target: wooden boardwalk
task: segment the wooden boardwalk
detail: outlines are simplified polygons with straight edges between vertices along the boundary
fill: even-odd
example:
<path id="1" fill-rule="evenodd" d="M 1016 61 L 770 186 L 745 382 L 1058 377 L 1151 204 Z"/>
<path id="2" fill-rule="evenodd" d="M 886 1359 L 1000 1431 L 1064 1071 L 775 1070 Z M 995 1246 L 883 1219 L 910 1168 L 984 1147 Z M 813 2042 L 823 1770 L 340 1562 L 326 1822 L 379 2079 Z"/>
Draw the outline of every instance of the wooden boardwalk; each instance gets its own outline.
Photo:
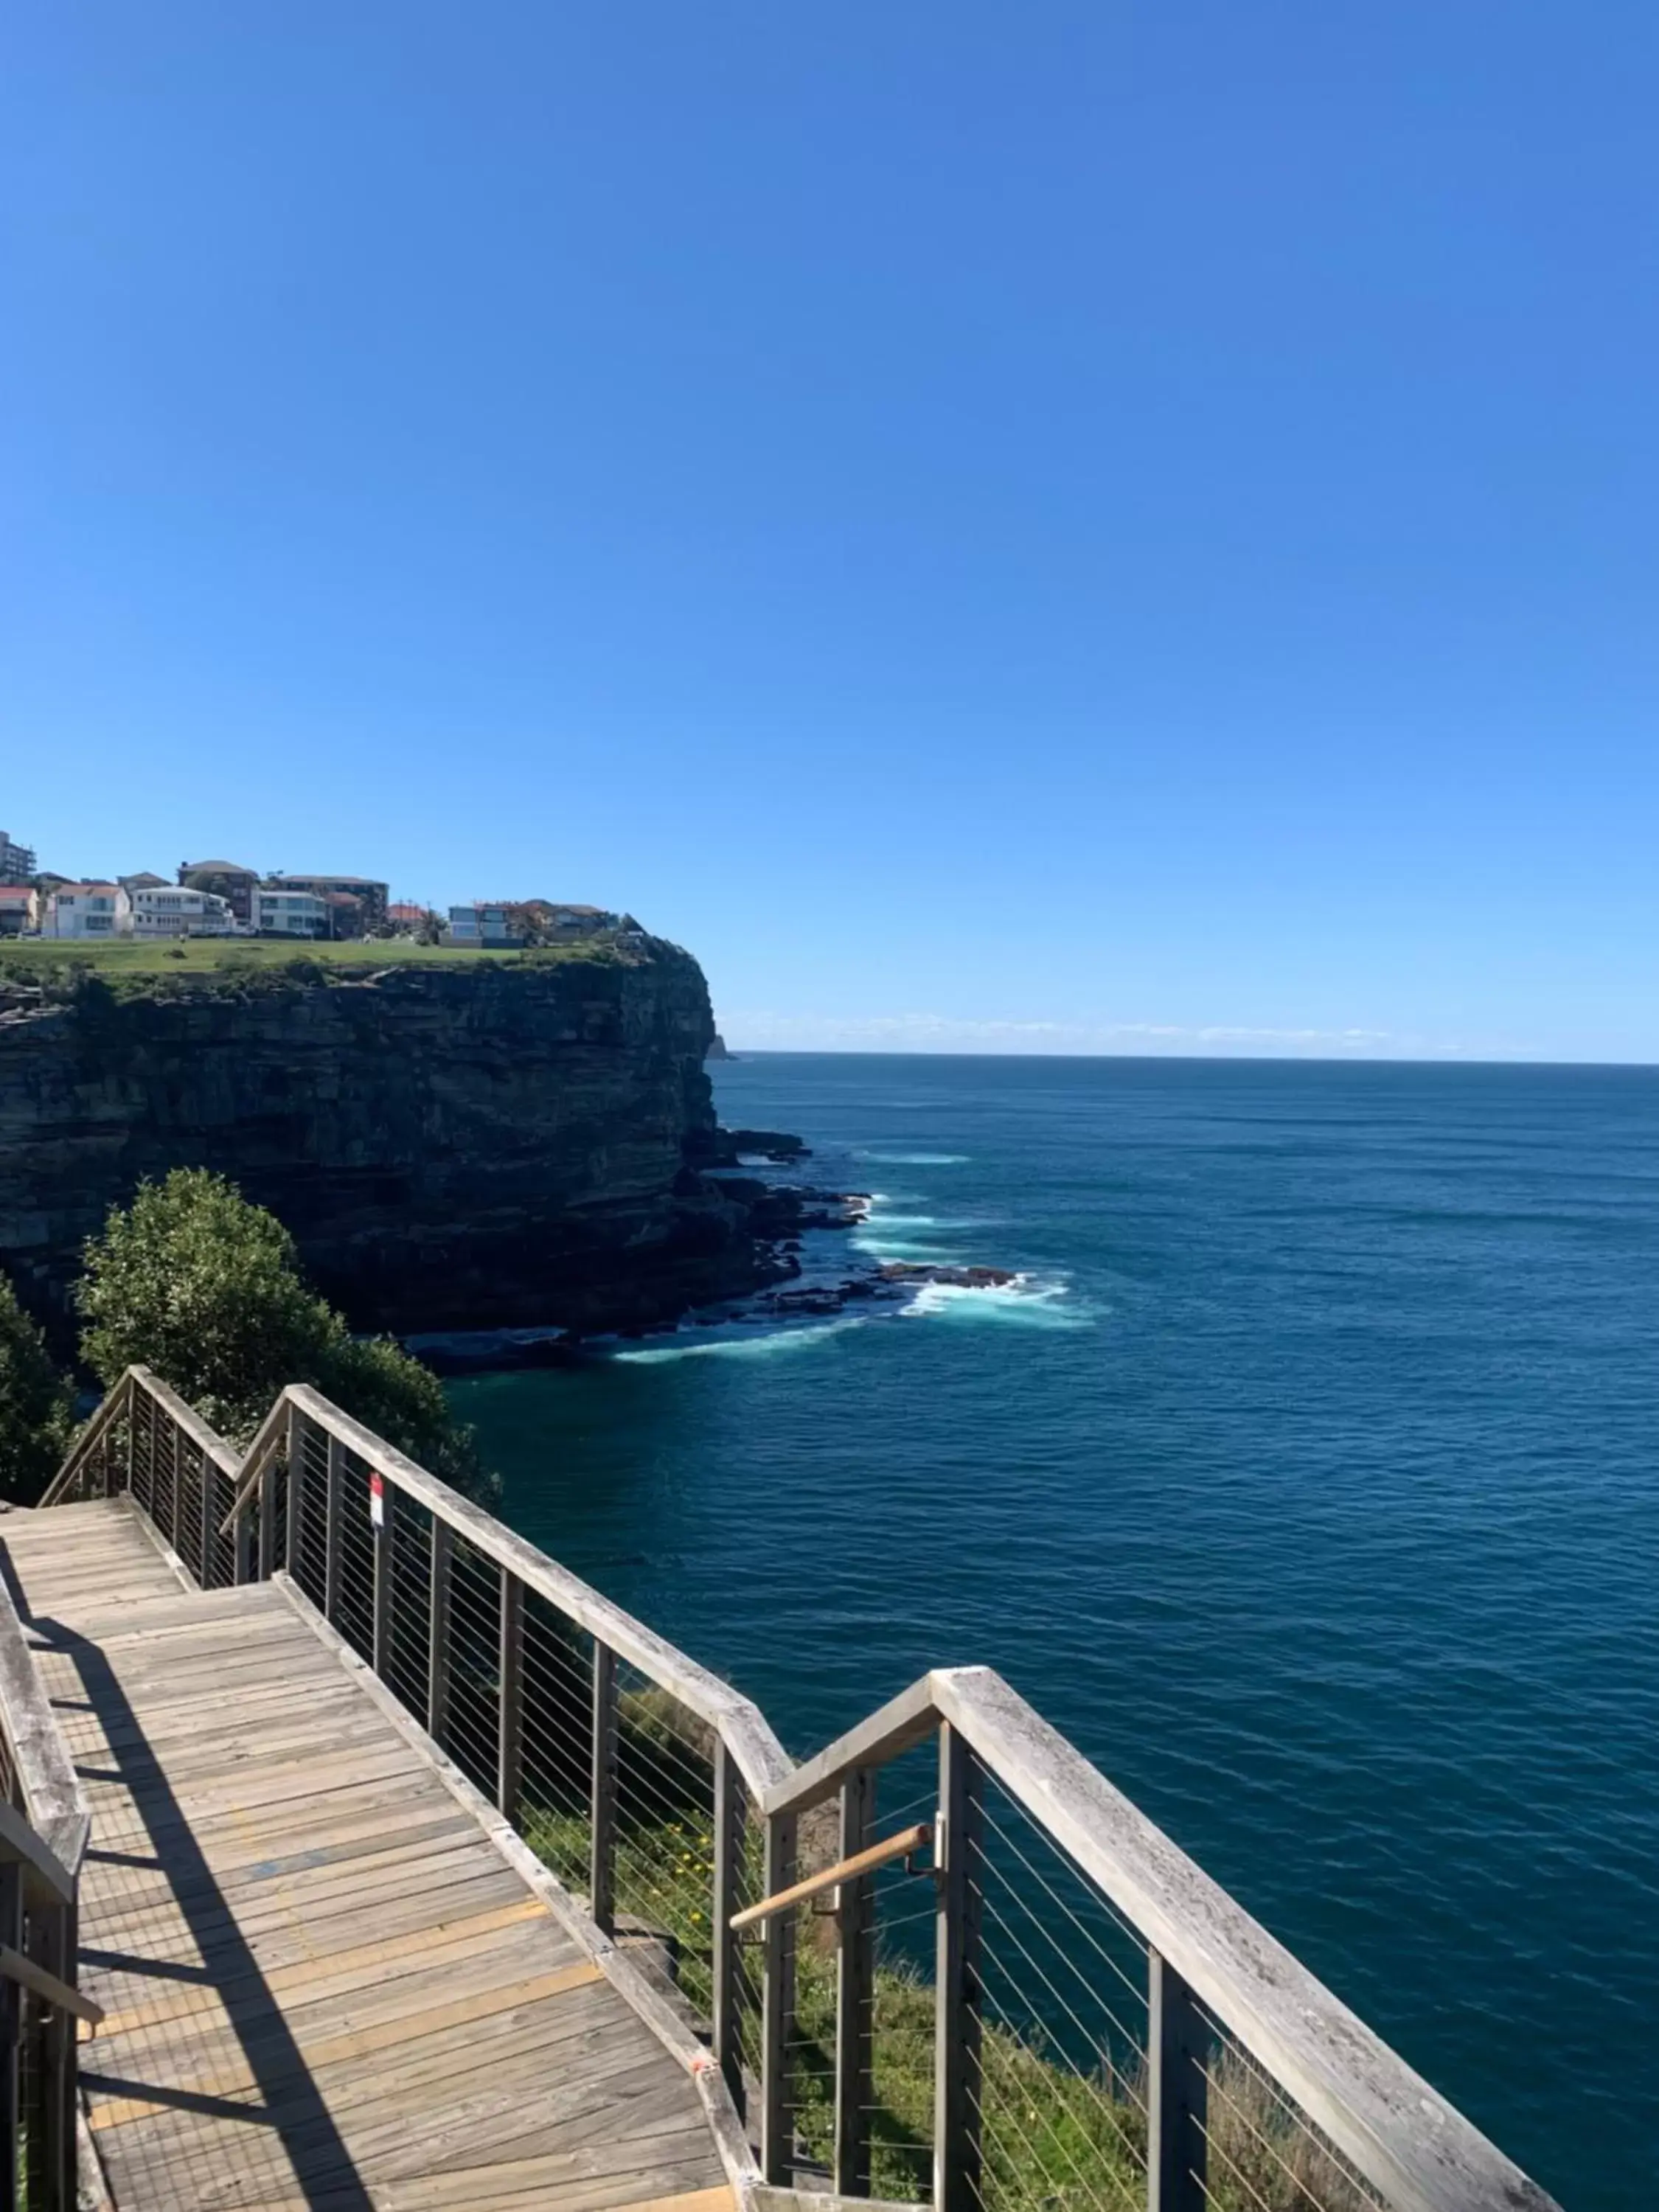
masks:
<path id="1" fill-rule="evenodd" d="M 186 1588 L 134 1515 L 119 1502 L 76 1504 L 0 1520 L 14 1593 L 88 1798 L 94 1826 L 81 1898 L 82 1985 L 108 2015 L 82 2055 L 91 2130 L 119 2212 L 597 2212 L 631 2206 L 732 2212 L 733 2196 L 696 2082 L 507 1857 L 482 1820 L 278 1583 L 206 1591 Z"/>

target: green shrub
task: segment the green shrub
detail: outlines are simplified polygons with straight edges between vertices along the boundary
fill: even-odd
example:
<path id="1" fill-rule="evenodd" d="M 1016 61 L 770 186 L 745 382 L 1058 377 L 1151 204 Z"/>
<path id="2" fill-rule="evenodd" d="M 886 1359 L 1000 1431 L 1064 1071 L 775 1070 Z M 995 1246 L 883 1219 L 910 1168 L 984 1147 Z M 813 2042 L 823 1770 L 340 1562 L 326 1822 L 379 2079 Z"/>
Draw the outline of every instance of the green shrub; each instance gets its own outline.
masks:
<path id="1" fill-rule="evenodd" d="M 35 1504 L 57 1470 L 67 1449 L 72 1422 L 73 1394 L 70 1384 L 53 1364 L 40 1330 L 21 1310 L 10 1281 L 0 1274 L 0 1498 L 15 1504 Z"/>
<path id="2" fill-rule="evenodd" d="M 308 1382 L 390 1443 L 469 1495 L 488 1498 L 494 1487 L 480 1465 L 472 1433 L 453 1421 L 437 1378 L 390 1339 L 354 1340 L 342 1318 L 305 1282 L 292 1237 L 271 1213 L 247 1201 L 228 1180 L 204 1170 L 177 1170 L 161 1182 L 144 1182 L 129 1208 L 112 1209 L 102 1236 L 88 1242 L 76 1300 L 83 1322 L 82 1356 L 106 1387 L 134 1363 L 149 1366 L 234 1443 L 247 1442 L 284 1386 Z"/>

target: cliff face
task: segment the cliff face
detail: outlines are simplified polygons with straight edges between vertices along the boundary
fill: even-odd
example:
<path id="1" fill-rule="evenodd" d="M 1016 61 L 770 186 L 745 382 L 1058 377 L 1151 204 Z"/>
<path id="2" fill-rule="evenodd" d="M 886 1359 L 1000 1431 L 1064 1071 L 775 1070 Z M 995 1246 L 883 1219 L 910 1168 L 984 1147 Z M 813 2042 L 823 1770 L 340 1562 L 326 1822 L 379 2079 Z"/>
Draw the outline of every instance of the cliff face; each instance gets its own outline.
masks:
<path id="1" fill-rule="evenodd" d="M 186 1164 L 222 1170 L 289 1226 L 316 1282 L 357 1327 L 411 1330 L 553 1323 L 595 1328 L 661 1318 L 693 1301 L 748 1289 L 763 1273 L 744 1204 L 699 1177 L 687 1159 L 707 1155 L 715 1118 L 702 1061 L 714 1031 L 705 981 L 693 958 L 653 939 L 635 952 L 536 961 L 267 975 L 235 983 L 219 975 L 117 995 L 95 982 L 57 1002 L 21 988 L 0 1000 L 0 1260 L 35 1310 L 62 1316 L 82 1242 L 143 1178 Z"/>

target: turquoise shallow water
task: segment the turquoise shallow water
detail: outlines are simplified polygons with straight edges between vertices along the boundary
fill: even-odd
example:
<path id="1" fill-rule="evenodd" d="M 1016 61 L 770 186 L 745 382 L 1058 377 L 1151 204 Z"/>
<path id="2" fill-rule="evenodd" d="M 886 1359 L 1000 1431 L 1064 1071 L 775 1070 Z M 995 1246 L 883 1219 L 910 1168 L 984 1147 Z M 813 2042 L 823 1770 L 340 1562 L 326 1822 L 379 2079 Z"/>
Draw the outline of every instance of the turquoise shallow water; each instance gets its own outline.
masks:
<path id="1" fill-rule="evenodd" d="M 1018 1293 L 941 1295 L 780 1336 L 685 1334 L 580 1372 L 484 1378 L 454 1389 L 506 1480 L 514 1523 L 761 1701 L 792 1749 L 810 1750 L 933 1663 L 994 1663 L 1392 2042 L 1576 2212 L 1650 2206 L 1659 2172 L 1659 1071 L 763 1055 L 717 1071 L 723 1117 L 806 1134 L 825 1181 L 882 1194 L 865 1241 L 881 1252 L 995 1261 L 1025 1271 Z"/>

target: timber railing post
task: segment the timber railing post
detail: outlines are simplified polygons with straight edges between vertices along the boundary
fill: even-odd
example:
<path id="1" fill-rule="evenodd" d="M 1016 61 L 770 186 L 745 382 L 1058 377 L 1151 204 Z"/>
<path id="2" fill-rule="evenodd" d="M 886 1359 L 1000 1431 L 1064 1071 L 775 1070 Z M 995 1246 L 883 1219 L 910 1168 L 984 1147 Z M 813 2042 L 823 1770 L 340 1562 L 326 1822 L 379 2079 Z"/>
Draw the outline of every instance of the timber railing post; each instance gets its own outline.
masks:
<path id="1" fill-rule="evenodd" d="M 837 1911 L 837 1988 L 835 2080 L 834 2192 L 844 2196 L 868 2196 L 871 2179 L 871 2114 L 873 2103 L 872 2077 L 875 1923 L 873 1877 L 865 1875 L 839 1885 Z M 840 1858 L 848 1859 L 865 1850 L 873 1840 L 877 1776 L 872 1768 L 860 1767 L 849 1773 L 842 1783 L 840 1801 Z"/>
<path id="2" fill-rule="evenodd" d="M 793 1911 L 776 1911 L 764 1922 L 762 2020 L 762 2087 L 761 2164 L 763 2180 L 775 2186 L 790 2187 L 793 2180 L 793 2104 L 789 2063 L 794 2005 L 795 1924 Z M 795 1879 L 798 1817 L 792 1813 L 769 1814 L 766 1821 L 763 1891 L 769 1898 L 792 1886 Z"/>
<path id="3" fill-rule="evenodd" d="M 255 1540 L 252 1506 L 245 1506 L 235 1520 L 234 1530 L 234 1579 L 238 1587 L 250 1583 L 255 1577 Z M 260 1498 L 260 1517 L 263 1523 L 264 1511 L 263 1482 Z"/>
<path id="4" fill-rule="evenodd" d="M 277 1482 L 276 1453 L 274 1448 L 268 1455 L 260 1476 L 258 1493 L 258 1572 L 259 1580 L 268 1580 L 275 1570 Z M 291 1439 L 292 1427 L 290 1420 L 289 1433 Z"/>
<path id="5" fill-rule="evenodd" d="M 974 2212 L 980 2200 L 981 2002 L 980 1885 L 971 1878 L 971 1855 L 981 1831 L 981 1775 L 978 1758 L 957 1730 L 943 1721 L 939 1728 L 939 1798 L 936 1850 L 936 1985 L 933 2212 Z"/>
<path id="6" fill-rule="evenodd" d="M 511 1825 L 517 1825 L 521 1786 L 523 1724 L 524 1587 L 504 1565 L 500 1569 L 498 1749 L 497 1801 L 501 1814 Z"/>
<path id="7" fill-rule="evenodd" d="M 615 1652 L 596 1638 L 593 1644 L 592 1732 L 590 1869 L 590 1914 L 598 1927 L 607 1935 L 614 1935 L 614 1894 L 618 1736 Z"/>
<path id="8" fill-rule="evenodd" d="M 125 1488 L 128 1494 L 132 1493 L 136 1449 L 135 1419 L 137 1399 L 137 1384 L 130 1372 L 126 1376 L 124 1400 L 124 1426 Z M 112 1495 L 106 1461 L 106 1495 Z"/>
<path id="9" fill-rule="evenodd" d="M 9 1975 L 0 1978 L 0 2208 L 13 2212 L 18 2203 L 20 2111 L 20 2045 L 23 2012 L 23 1992 L 19 1984 Z M 18 1952 L 23 1948 L 23 1870 L 20 1863 L 0 1864 L 0 1945 Z"/>
<path id="10" fill-rule="evenodd" d="M 303 1481 L 304 1416 L 291 1403 L 288 1413 L 287 1483 L 283 1565 L 290 1576 L 299 1581 Z"/>
<path id="11" fill-rule="evenodd" d="M 46 2140 L 43 2147 L 47 2179 L 46 2203 L 52 2212 L 74 2212 L 77 2203 L 78 2040 L 76 2019 L 65 2008 L 55 2007 L 43 2040 L 41 2103 Z M 78 1915 L 75 1904 L 52 1908 L 46 1919 L 42 1962 L 52 1975 L 72 1988 L 78 1986 Z"/>
<path id="12" fill-rule="evenodd" d="M 325 1571 L 323 1618 L 331 1625 L 337 1624 L 343 1539 L 344 1449 L 338 1439 L 331 1434 L 327 1439 L 325 1536 Z"/>
<path id="13" fill-rule="evenodd" d="M 386 1680 L 390 1660 L 393 1593 L 393 1500 L 390 1488 L 379 1471 L 371 1471 L 368 1477 L 373 1540 L 373 1595 L 372 1663 L 377 1676 Z"/>
<path id="14" fill-rule="evenodd" d="M 169 1419 L 172 1443 L 171 1505 L 169 1540 L 173 1552 L 181 1557 L 182 1521 L 183 1431 L 177 1421 Z"/>
<path id="15" fill-rule="evenodd" d="M 198 1510 L 199 1580 L 204 1590 L 212 1587 L 216 1514 L 214 1484 L 217 1468 L 216 1462 L 204 1447 L 197 1446 L 200 1471 L 200 1489 Z"/>
<path id="16" fill-rule="evenodd" d="M 1206 2127 L 1207 2079 L 1204 2063 L 1208 2033 L 1188 1984 L 1156 1950 L 1149 1948 L 1147 2212 L 1204 2212 L 1207 2203 Z"/>
<path id="17" fill-rule="evenodd" d="M 714 1804 L 712 1933 L 712 2050 L 740 2117 L 745 2110 L 738 1997 L 738 1942 L 728 1923 L 739 1905 L 746 1826 L 745 1802 L 741 1778 L 723 1738 L 716 1741 L 714 1765 Z"/>
<path id="18" fill-rule="evenodd" d="M 451 1571 L 453 1558 L 453 1538 L 449 1524 L 434 1514 L 431 1522 L 428 1668 L 428 1732 L 441 1747 L 446 1747 L 449 1724 Z"/>

